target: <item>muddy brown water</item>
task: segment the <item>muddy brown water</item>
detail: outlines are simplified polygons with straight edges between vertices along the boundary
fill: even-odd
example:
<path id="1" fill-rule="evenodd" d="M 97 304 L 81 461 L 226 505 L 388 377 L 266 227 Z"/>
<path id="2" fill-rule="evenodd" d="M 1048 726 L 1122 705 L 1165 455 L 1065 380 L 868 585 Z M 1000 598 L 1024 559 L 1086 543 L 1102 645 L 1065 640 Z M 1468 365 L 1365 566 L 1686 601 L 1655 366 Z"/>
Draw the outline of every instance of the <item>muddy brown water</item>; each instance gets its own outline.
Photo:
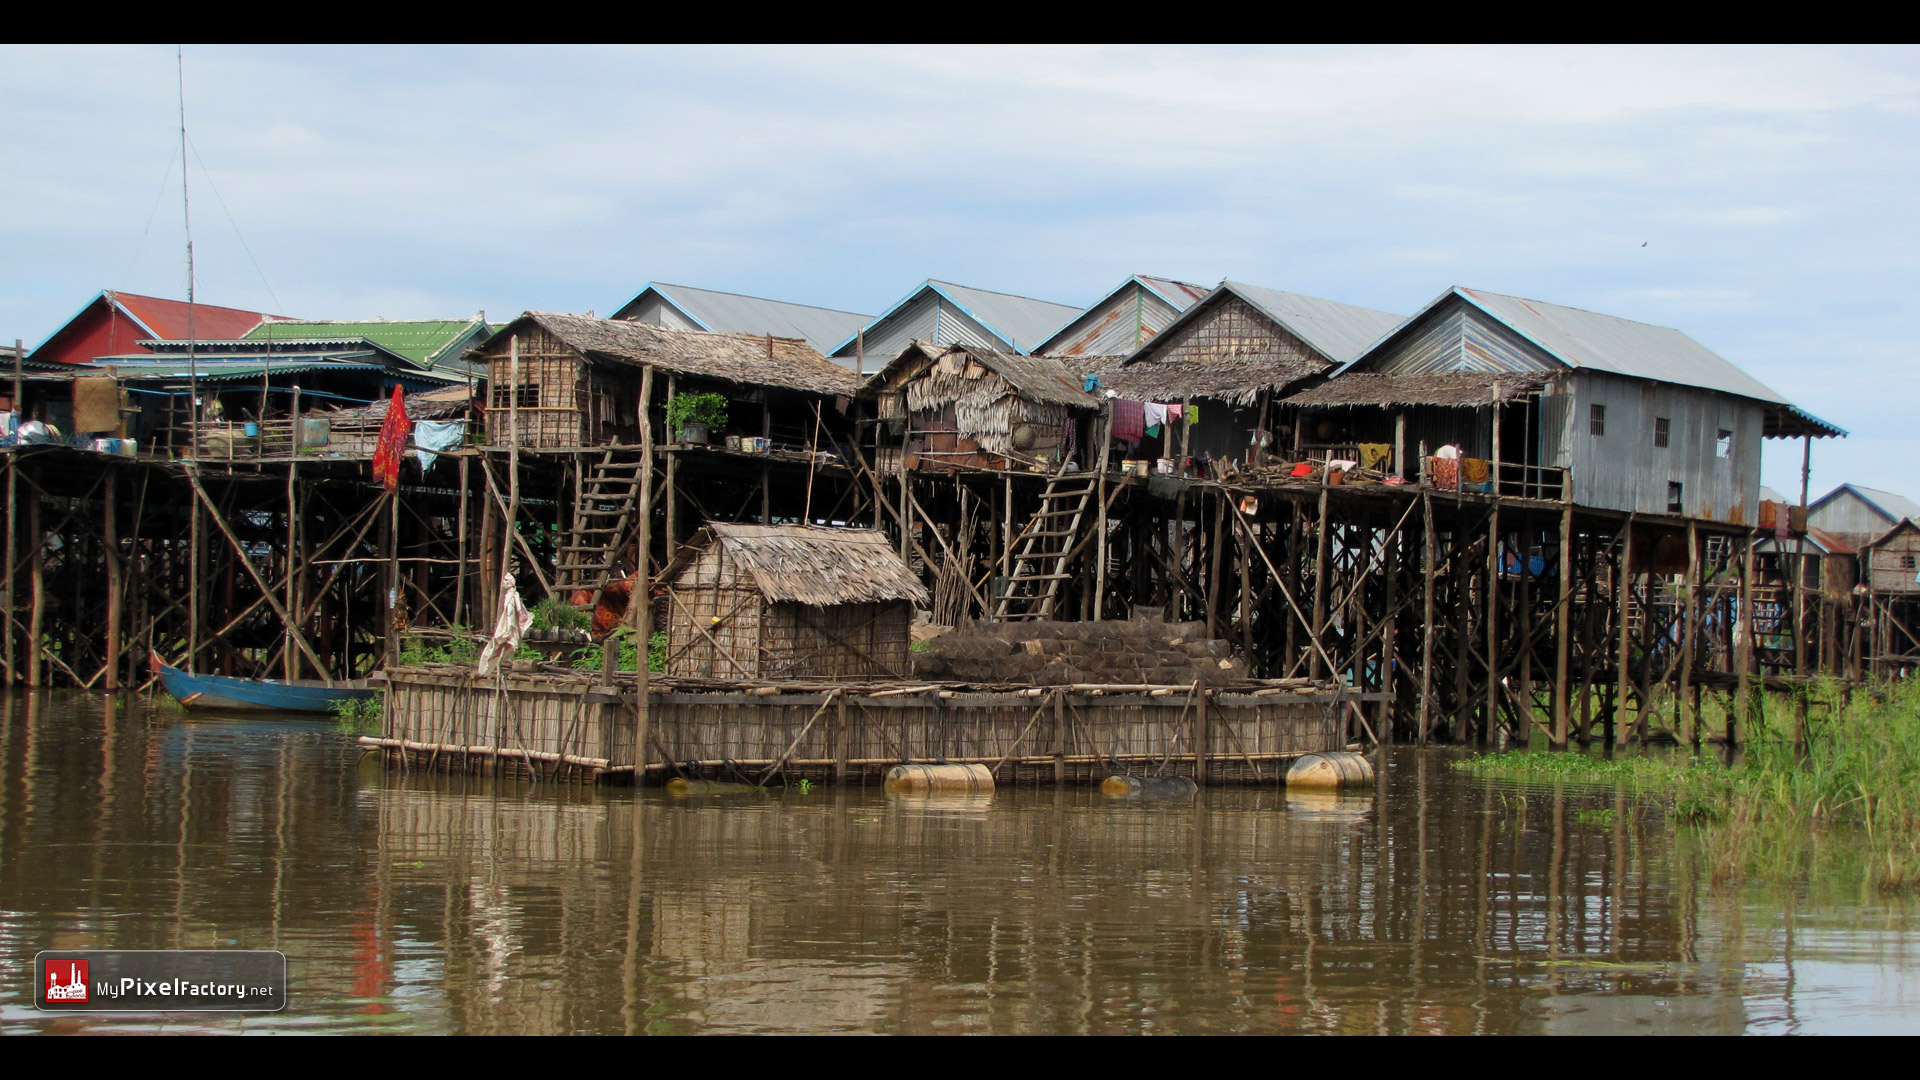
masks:
<path id="1" fill-rule="evenodd" d="M 286 717 L 196 716 L 133 699 L 48 692 L 0 699 L 0 1031 L 565 1032 L 1159 1033 L 1920 1032 L 1920 905 L 1838 883 L 1820 890 L 1713 884 L 1669 827 L 1611 792 L 1528 789 L 1464 778 L 1445 766 L 1451 751 L 1392 750 L 1370 794 L 1305 798 L 1274 790 L 1211 790 L 1177 804 L 1108 799 L 1093 788 L 1007 790 L 979 798 L 891 798 L 875 788 L 793 790 L 704 799 L 459 777 L 386 775 L 329 722 Z M 289 957 L 290 1007 L 273 1015 L 46 1016 L 32 1007 L 32 957 L 40 948 L 277 948 Z"/>

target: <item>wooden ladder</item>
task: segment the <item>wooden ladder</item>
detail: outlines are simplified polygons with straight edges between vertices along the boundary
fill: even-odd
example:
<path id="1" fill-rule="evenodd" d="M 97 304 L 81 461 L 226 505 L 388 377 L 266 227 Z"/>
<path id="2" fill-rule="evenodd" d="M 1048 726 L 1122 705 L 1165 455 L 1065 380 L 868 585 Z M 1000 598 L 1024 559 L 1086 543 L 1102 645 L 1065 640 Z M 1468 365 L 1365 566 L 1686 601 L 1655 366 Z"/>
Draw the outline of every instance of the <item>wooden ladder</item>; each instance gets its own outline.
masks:
<path id="1" fill-rule="evenodd" d="M 1053 616 L 1061 583 L 1070 577 L 1069 564 L 1077 550 L 1075 540 L 1099 479 L 1094 473 L 1055 471 L 1041 497 L 1040 508 L 1021 535 L 1011 574 L 1001 595 L 995 599 L 993 615 L 996 620 L 1046 620 Z"/>
<path id="2" fill-rule="evenodd" d="M 609 449 L 581 480 L 575 503 L 572 527 L 556 554 L 555 592 L 563 595 L 582 590 L 592 590 L 591 606 L 598 605 L 601 593 L 612 576 L 620 554 L 630 537 L 637 504 L 642 469 L 651 464 L 641 460 L 617 460 Z"/>

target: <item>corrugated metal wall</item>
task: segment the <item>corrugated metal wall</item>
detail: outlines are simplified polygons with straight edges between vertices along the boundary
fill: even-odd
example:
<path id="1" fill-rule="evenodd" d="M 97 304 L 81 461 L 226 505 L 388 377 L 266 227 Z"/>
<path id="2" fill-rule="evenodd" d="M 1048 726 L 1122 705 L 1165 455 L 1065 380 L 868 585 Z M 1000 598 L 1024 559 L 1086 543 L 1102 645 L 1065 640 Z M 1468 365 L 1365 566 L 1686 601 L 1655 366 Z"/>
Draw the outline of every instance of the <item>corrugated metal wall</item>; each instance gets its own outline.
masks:
<path id="1" fill-rule="evenodd" d="M 1562 367 L 1528 342 L 1457 297 L 1427 318 L 1419 328 L 1370 365 L 1367 370 L 1398 373 L 1426 373 L 1446 371 L 1502 371 L 1525 372 L 1556 370 Z"/>
<path id="2" fill-rule="evenodd" d="M 650 296 L 627 316 L 628 320 L 676 329 L 693 330 L 703 329 L 662 297 L 656 294 Z"/>
<path id="3" fill-rule="evenodd" d="M 1583 370 L 1569 379 L 1569 446 L 1575 502 L 1586 507 L 1661 514 L 1669 513 L 1669 483 L 1680 483 L 1680 510 L 1684 515 L 1742 524 L 1757 523 L 1763 409 L 1759 403 L 1705 390 L 1655 383 Z M 1592 407 L 1604 406 L 1604 435 L 1592 434 Z M 1655 446 L 1656 419 L 1668 420 L 1668 446 Z M 1720 457 L 1720 431 L 1730 432 L 1729 454 Z"/>
<path id="4" fill-rule="evenodd" d="M 1843 489 L 1836 497 L 1810 513 L 1809 524 L 1828 533 L 1879 536 L 1890 530 L 1893 524 L 1888 518 L 1851 491 Z"/>
<path id="5" fill-rule="evenodd" d="M 1117 356 L 1130 354 L 1173 321 L 1179 313 L 1171 304 L 1136 283 L 1079 318 L 1073 333 L 1048 350 L 1051 356 Z"/>

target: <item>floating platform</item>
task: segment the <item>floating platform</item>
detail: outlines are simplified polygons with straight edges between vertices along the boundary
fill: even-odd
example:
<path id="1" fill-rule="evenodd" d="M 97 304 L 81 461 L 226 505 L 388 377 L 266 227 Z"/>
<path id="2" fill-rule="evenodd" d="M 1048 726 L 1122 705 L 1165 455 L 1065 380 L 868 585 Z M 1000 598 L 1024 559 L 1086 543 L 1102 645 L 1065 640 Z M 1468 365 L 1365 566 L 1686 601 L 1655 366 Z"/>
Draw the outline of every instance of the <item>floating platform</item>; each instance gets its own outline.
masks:
<path id="1" fill-rule="evenodd" d="M 676 777 L 775 784 L 797 781 L 879 784 L 891 767 L 905 763 L 981 764 L 997 783 L 1097 784 L 1117 771 L 1149 772 L 1209 784 L 1281 784 L 1291 762 L 1306 754 L 1340 750 L 1361 732 L 1361 706 L 1380 697 L 1304 680 L 1240 680 L 1224 686 L 1099 685 L 976 687 L 950 684 L 776 683 L 720 687 L 653 679 L 643 721 L 633 682 L 605 687 L 595 675 L 548 668 L 479 678 L 467 667 L 434 665 L 389 669 L 381 735 L 360 740 L 391 768 L 515 774 L 545 779 L 661 784 Z M 643 731 L 647 752 L 636 770 L 636 733 Z"/>

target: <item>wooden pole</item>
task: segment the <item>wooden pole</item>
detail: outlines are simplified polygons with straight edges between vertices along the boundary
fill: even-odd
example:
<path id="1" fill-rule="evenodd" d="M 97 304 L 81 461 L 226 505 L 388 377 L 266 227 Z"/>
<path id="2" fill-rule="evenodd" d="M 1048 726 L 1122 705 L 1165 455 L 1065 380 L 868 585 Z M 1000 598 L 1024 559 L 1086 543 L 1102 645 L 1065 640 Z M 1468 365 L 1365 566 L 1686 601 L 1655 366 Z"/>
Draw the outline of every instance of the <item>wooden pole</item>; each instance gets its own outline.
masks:
<path id="1" fill-rule="evenodd" d="M 41 500 L 38 489 L 30 486 L 27 496 L 27 538 L 30 546 L 29 561 L 29 578 L 30 600 L 27 649 L 27 683 L 30 688 L 42 686 L 41 658 L 45 598 L 44 581 L 44 559 L 45 539 L 41 532 Z"/>
<path id="2" fill-rule="evenodd" d="M 4 658 L 7 682 L 11 684 L 19 681 L 16 665 L 17 610 L 16 572 L 17 568 L 16 516 L 19 512 L 16 451 L 6 454 L 5 579 L 0 584 L 0 605 L 4 605 Z M 13 377 L 11 407 L 17 424 L 25 421 L 22 387 L 23 341 L 16 339 L 13 346 Z"/>
<path id="3" fill-rule="evenodd" d="M 1317 509 L 1314 586 L 1313 601 L 1313 621 L 1310 631 L 1318 642 L 1324 638 L 1327 617 L 1328 577 L 1331 531 L 1329 520 L 1329 486 L 1323 469 Z M 1316 650 L 1309 664 L 1310 677 L 1318 679 L 1324 674 L 1320 660 L 1320 652 Z M 1431 585 L 1429 585 L 1428 615 L 1431 619 Z"/>
<path id="4" fill-rule="evenodd" d="M 1622 549 L 1616 586 L 1616 625 L 1617 645 L 1614 726 L 1623 741 L 1639 742 L 1643 738 L 1638 726 L 1645 721 L 1645 710 L 1643 706 L 1638 720 L 1630 727 L 1625 719 L 1630 687 L 1631 632 L 1632 566 L 1632 532 L 1635 516 L 1630 513 L 1622 533 Z"/>
<path id="5" fill-rule="evenodd" d="M 298 589 L 301 561 L 298 538 L 299 512 L 297 493 L 298 454 L 300 435 L 301 390 L 297 383 L 292 386 L 289 458 L 286 489 L 287 502 L 286 565 L 286 608 L 291 613 L 300 611 Z M 283 640 L 282 648 L 284 677 L 290 680 L 299 678 L 299 658 L 292 640 L 292 626 L 288 625 Z"/>
<path id="6" fill-rule="evenodd" d="M 116 519 L 118 470 L 109 465 L 103 484 L 103 516 L 104 568 L 107 587 L 105 689 L 109 692 L 118 691 L 122 630 L 122 582 Z"/>
<path id="7" fill-rule="evenodd" d="M 1573 509 L 1570 497 L 1563 496 L 1559 538 L 1559 577 L 1555 624 L 1556 652 L 1553 700 L 1553 746 L 1557 749 L 1566 748 L 1569 728 L 1570 607 L 1572 563 Z"/>
<path id="8" fill-rule="evenodd" d="M 465 624 L 466 599 L 472 570 L 468 565 L 469 545 L 470 489 L 470 459 L 463 455 L 458 460 L 459 496 L 457 521 L 455 594 L 452 618 L 453 628 L 457 629 Z"/>
<path id="9" fill-rule="evenodd" d="M 1753 586 L 1753 543 L 1750 537 L 1741 536 L 1741 576 L 1739 588 L 1739 613 L 1740 639 L 1735 650 L 1735 661 L 1737 665 L 1736 706 L 1733 713 L 1727 718 L 1726 739 L 1728 747 L 1736 746 L 1738 736 L 1737 721 L 1745 719 L 1751 703 L 1751 677 L 1753 664 L 1755 623 L 1752 598 Z"/>
<path id="10" fill-rule="evenodd" d="M 1808 674 L 1806 640 L 1807 615 L 1804 598 L 1806 579 L 1805 535 L 1801 532 L 1795 534 L 1795 554 L 1791 579 L 1794 619 L 1795 676 L 1804 680 Z M 1796 688 L 1794 742 L 1797 752 L 1804 754 L 1808 744 L 1808 688 L 1804 683 Z M 1799 506 L 1805 516 L 1808 504 L 1810 477 L 1810 457 L 1812 436 L 1803 436 L 1803 455 Z"/>
<path id="11" fill-rule="evenodd" d="M 1487 675 L 1484 709 L 1477 736 L 1483 742 L 1492 737 L 1498 718 L 1499 683 L 1498 624 L 1498 609 L 1500 589 L 1499 542 L 1499 507 L 1497 497 L 1488 519 L 1486 603 L 1483 631 L 1485 639 L 1484 659 Z"/>
<path id="12" fill-rule="evenodd" d="M 399 500 L 396 492 L 387 494 L 388 512 L 382 523 L 384 558 L 384 603 L 381 608 L 384 614 L 385 663 L 389 666 L 396 666 L 399 661 L 399 637 L 397 619 L 399 608 L 400 580 L 398 556 L 399 546 Z"/>
<path id="13" fill-rule="evenodd" d="M 1398 631 L 1399 619 L 1398 609 L 1401 566 L 1401 549 L 1405 535 L 1402 530 L 1396 529 L 1387 537 L 1384 564 L 1386 579 L 1384 613 L 1385 623 L 1380 632 L 1382 659 L 1381 691 L 1387 698 L 1379 703 L 1376 730 L 1382 743 L 1390 743 L 1393 738 L 1393 716 L 1397 700 Z"/>
<path id="14" fill-rule="evenodd" d="M 1423 490 L 1421 494 L 1423 515 L 1423 536 L 1421 569 L 1423 582 L 1423 613 L 1421 669 L 1421 686 L 1418 725 L 1418 744 L 1425 745 L 1429 736 L 1433 713 L 1432 696 L 1433 692 L 1432 669 L 1434 646 L 1435 597 L 1434 592 L 1436 530 L 1434 526 L 1430 491 Z"/>
<path id="15" fill-rule="evenodd" d="M 1690 693 L 1695 659 L 1695 644 L 1699 628 L 1700 556 L 1696 521 L 1689 519 L 1687 532 L 1688 560 L 1684 591 L 1684 614 L 1678 694 L 1684 707 L 1692 707 L 1693 711 L 1689 724 L 1690 742 L 1696 748 L 1699 744 L 1699 712 Z"/>
<path id="16" fill-rule="evenodd" d="M 637 787 L 645 782 L 650 734 L 650 691 L 649 648 L 652 631 L 651 591 L 652 575 L 651 546 L 654 446 L 650 416 L 653 367 L 647 364 L 642 371 L 640 423 L 642 464 L 640 476 L 637 572 L 629 603 L 628 616 L 636 635 L 637 661 L 633 753 L 634 781 Z M 618 648 L 610 634 L 607 648 Z"/>
<path id="17" fill-rule="evenodd" d="M 1212 534 L 1209 544 L 1209 554 L 1210 566 L 1208 576 L 1206 620 L 1208 639 L 1219 639 L 1220 597 L 1222 589 L 1222 566 L 1226 521 L 1226 502 L 1231 495 L 1224 489 L 1215 493 L 1215 511 Z"/>
<path id="18" fill-rule="evenodd" d="M 1398 412 L 1395 418 L 1394 451 L 1394 475 L 1401 480 L 1406 480 L 1405 458 L 1406 454 L 1406 416 L 1405 412 Z"/>
<path id="19" fill-rule="evenodd" d="M 502 546 L 503 561 L 510 559 L 517 531 L 517 521 L 520 504 L 519 487 L 519 464 L 520 426 L 518 422 L 518 405 L 520 393 L 520 365 L 517 334 L 510 337 L 509 346 L 509 478 L 508 504 L 504 523 L 506 538 Z"/>
<path id="20" fill-rule="evenodd" d="M 1097 514 L 1095 591 L 1093 601 L 1093 617 L 1096 622 L 1104 619 L 1104 605 L 1107 588 L 1108 558 L 1108 536 L 1107 495 L 1112 399 L 1104 399 L 1096 429 L 1101 448 L 1098 459 L 1095 494 Z"/>

